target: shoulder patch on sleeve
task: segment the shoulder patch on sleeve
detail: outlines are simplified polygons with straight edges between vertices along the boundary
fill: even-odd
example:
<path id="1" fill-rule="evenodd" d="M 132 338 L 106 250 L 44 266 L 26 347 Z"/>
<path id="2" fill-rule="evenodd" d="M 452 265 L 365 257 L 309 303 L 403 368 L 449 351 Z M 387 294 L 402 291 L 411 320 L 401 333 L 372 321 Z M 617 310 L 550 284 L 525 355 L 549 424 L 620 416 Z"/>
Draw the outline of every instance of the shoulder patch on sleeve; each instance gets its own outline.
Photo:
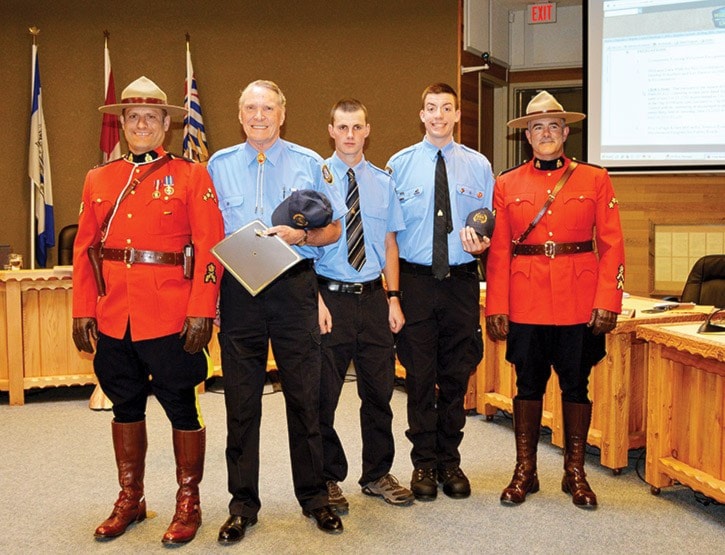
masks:
<path id="1" fill-rule="evenodd" d="M 327 164 L 323 164 L 322 167 L 322 174 L 324 179 L 326 183 L 332 185 L 334 180 L 333 176 L 328 167 Z"/>

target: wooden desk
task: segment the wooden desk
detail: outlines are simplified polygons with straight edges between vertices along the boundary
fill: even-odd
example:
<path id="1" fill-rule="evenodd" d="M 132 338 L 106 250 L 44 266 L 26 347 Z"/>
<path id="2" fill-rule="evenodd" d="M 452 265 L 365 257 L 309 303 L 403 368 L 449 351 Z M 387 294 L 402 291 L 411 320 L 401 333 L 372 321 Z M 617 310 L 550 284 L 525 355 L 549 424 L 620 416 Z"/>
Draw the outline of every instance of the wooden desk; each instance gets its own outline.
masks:
<path id="1" fill-rule="evenodd" d="M 646 325 L 638 327 L 636 336 L 649 342 L 649 382 L 647 390 L 647 435 L 646 480 L 652 487 L 652 492 L 657 495 L 661 488 L 677 481 L 720 502 L 725 504 L 725 335 L 696 334 L 699 324 L 679 324 L 675 325 Z"/>
<path id="2" fill-rule="evenodd" d="M 24 389 L 68 385 L 83 385 L 96 383 L 92 365 L 92 355 L 77 352 L 72 340 L 72 283 L 70 271 L 45 269 L 37 270 L 0 271 L 0 354 L 0 390 L 9 391 L 9 401 L 11 405 L 24 405 Z"/>
<path id="3" fill-rule="evenodd" d="M 72 276 L 69 267 L 60 267 L 55 269 L 0 271 L 0 354 L 0 391 L 9 391 L 9 401 L 11 405 L 24 405 L 24 390 L 34 388 L 93 384 L 97 383 L 93 368 L 93 355 L 78 352 L 72 340 Z M 209 348 L 214 365 L 214 375 L 221 375 L 220 352 L 217 337 L 218 328 L 215 327 Z M 267 370 L 273 370 L 276 366 L 270 349 Z"/>
<path id="4" fill-rule="evenodd" d="M 713 307 L 696 307 L 691 310 L 675 310 L 653 314 L 641 313 L 645 309 L 651 308 L 658 300 L 641 297 L 628 297 L 623 302 L 624 308 L 636 310 L 633 318 L 620 318 L 616 327 L 606 338 L 607 356 L 591 371 L 589 392 L 593 405 L 592 421 L 588 436 L 588 443 L 600 449 L 600 463 L 618 474 L 628 465 L 628 450 L 643 447 L 646 441 L 646 391 L 647 383 L 646 344 L 635 337 L 635 327 L 640 324 L 663 322 L 702 321 Z M 512 400 L 516 393 L 515 372 L 512 365 L 505 360 L 506 342 L 493 341 L 486 334 L 484 359 L 478 370 L 476 410 L 491 419 L 498 409 L 513 413 Z M 563 421 L 559 385 L 557 375 L 552 371 L 544 399 L 542 424 L 552 430 L 552 444 L 564 447 Z"/>

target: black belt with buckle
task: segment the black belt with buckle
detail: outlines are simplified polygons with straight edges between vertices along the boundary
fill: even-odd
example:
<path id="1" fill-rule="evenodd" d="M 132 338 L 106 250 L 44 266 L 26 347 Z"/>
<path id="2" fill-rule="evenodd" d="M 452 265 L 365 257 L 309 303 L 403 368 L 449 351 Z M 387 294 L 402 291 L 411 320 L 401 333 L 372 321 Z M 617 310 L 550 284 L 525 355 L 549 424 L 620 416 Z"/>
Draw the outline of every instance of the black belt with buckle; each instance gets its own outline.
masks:
<path id="1" fill-rule="evenodd" d="M 130 247 L 122 249 L 118 248 L 102 248 L 100 256 L 102 260 L 117 261 L 130 265 L 137 263 L 144 264 L 177 265 L 183 266 L 184 262 L 184 256 L 183 252 L 164 252 L 145 250 L 141 250 Z"/>
<path id="2" fill-rule="evenodd" d="M 400 258 L 399 263 L 400 272 L 417 275 L 432 276 L 433 274 L 431 266 L 422 265 L 409 262 Z M 451 265 L 449 272 L 452 275 L 473 274 L 477 275 L 478 267 L 476 260 L 468 263 L 459 265 Z"/>
<path id="3" fill-rule="evenodd" d="M 568 243 L 556 243 L 552 241 L 548 241 L 543 244 L 515 244 L 513 250 L 513 255 L 544 255 L 552 259 L 557 255 L 564 255 L 593 252 L 593 242 L 591 241 Z"/>
<path id="4" fill-rule="evenodd" d="M 372 292 L 382 288 L 383 286 L 381 278 L 366 282 L 359 282 L 355 283 L 349 282 L 343 282 L 318 276 L 318 283 L 330 291 L 335 292 L 355 294 L 359 295 L 368 292 Z"/>

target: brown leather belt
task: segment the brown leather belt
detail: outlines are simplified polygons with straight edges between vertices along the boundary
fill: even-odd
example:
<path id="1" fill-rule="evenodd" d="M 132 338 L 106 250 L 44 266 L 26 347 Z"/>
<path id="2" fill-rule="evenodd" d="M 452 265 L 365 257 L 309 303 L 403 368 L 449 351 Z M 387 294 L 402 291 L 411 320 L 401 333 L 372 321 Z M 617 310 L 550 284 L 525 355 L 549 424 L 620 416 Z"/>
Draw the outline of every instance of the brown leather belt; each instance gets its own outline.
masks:
<path id="1" fill-rule="evenodd" d="M 571 243 L 556 243 L 552 241 L 548 241 L 543 244 L 518 244 L 514 246 L 513 255 L 544 255 L 552 259 L 557 255 L 563 255 L 583 253 L 593 251 L 593 244 L 591 240 L 590 241 Z"/>
<path id="2" fill-rule="evenodd" d="M 183 266 L 184 262 L 184 254 L 181 252 L 176 253 L 172 252 L 163 252 L 144 250 L 140 250 L 130 247 L 125 249 L 103 248 L 101 251 L 101 258 L 105 260 L 122 262 L 128 265 L 137 263 L 144 264 L 176 265 Z"/>

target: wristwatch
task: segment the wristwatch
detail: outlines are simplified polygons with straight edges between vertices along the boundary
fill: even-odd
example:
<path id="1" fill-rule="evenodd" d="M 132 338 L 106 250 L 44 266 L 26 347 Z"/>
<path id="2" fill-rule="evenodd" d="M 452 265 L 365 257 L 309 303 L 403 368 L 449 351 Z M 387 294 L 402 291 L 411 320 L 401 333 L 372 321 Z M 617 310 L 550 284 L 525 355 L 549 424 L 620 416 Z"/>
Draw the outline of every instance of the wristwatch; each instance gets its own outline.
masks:
<path id="1" fill-rule="evenodd" d="M 304 235 L 302 239 L 296 243 L 296 246 L 303 246 L 307 244 L 308 236 L 308 230 L 306 229 L 304 229 Z"/>
<path id="2" fill-rule="evenodd" d="M 388 290 L 387 292 L 387 296 L 388 298 L 397 297 L 402 300 L 402 291 L 398 290 Z"/>

